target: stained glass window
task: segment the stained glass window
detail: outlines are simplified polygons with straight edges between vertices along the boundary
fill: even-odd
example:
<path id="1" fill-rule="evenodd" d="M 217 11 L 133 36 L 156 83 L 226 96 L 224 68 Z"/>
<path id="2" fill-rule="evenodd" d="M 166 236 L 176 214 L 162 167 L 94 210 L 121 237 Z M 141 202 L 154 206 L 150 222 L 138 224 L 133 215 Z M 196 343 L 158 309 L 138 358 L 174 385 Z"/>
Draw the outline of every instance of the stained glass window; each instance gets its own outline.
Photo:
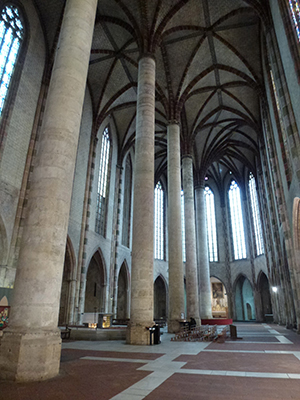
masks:
<path id="1" fill-rule="evenodd" d="M 215 211 L 214 199 L 214 195 L 211 189 L 207 186 L 206 186 L 204 190 L 205 195 L 206 207 L 207 229 L 208 242 L 209 254 L 209 258 L 210 262 L 217 262 L 218 260 L 217 241 L 216 226 Z"/>
<path id="2" fill-rule="evenodd" d="M 242 212 L 241 202 L 240 189 L 236 182 L 233 180 L 231 183 L 229 191 L 229 200 L 231 220 L 232 235 L 234 255 L 234 260 L 246 258 L 246 252 L 245 239 L 243 219 Z"/>
<path id="3" fill-rule="evenodd" d="M 162 187 L 161 182 L 158 182 L 155 188 L 155 194 L 154 192 L 155 200 L 155 222 L 154 220 L 155 226 L 155 258 L 162 260 L 164 259 L 164 191 Z"/>
<path id="4" fill-rule="evenodd" d="M 181 191 L 181 210 L 182 234 L 182 250 L 183 262 L 186 262 L 186 250 L 185 233 L 185 222 L 184 205 L 184 193 L 182 189 Z"/>
<path id="5" fill-rule="evenodd" d="M 7 5 L 1 10 L 0 31 L 0 73 L 1 77 L 0 90 L 0 116 L 2 113 L 7 96 L 16 61 L 18 56 L 20 47 L 22 43 L 24 34 L 24 30 L 19 11 L 17 7 L 12 5 Z"/>
<path id="6" fill-rule="evenodd" d="M 250 193 L 251 205 L 253 221 L 255 237 L 256 251 L 256 255 L 260 255 L 264 253 L 264 250 L 262 232 L 261 223 L 259 210 L 259 206 L 255 179 L 252 173 L 250 173 L 249 176 L 249 189 Z"/>
<path id="7" fill-rule="evenodd" d="M 298 40 L 300 43 L 300 13 L 299 2 L 296 0 L 289 0 L 289 2 L 291 14 L 294 24 Z"/>
<path id="8" fill-rule="evenodd" d="M 96 222 L 95 231 L 100 234 L 104 236 L 105 232 L 106 211 L 108 198 L 108 173 L 110 156 L 110 152 L 111 148 L 108 128 L 106 128 L 102 135 L 101 149 L 100 156 L 99 174 L 98 183 L 97 197 L 96 216 Z"/>

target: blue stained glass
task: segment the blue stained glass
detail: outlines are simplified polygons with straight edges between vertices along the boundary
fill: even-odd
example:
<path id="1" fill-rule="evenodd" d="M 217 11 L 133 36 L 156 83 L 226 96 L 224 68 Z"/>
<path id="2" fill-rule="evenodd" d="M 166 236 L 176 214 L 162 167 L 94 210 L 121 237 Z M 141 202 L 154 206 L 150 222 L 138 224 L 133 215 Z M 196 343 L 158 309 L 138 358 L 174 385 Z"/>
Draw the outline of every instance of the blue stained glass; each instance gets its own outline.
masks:
<path id="1" fill-rule="evenodd" d="M 299 4 L 297 0 L 289 0 L 289 2 L 291 14 L 294 24 L 297 35 L 298 41 L 300 41 L 300 31 L 299 27 L 300 23 L 300 9 Z"/>
<path id="2" fill-rule="evenodd" d="M 3 8 L 1 13 L 0 30 L 0 74 L 1 78 L 0 87 L 0 116 L 2 113 L 9 88 L 15 65 L 19 52 L 20 47 L 24 34 L 23 25 L 20 18 L 18 9 L 14 6 L 10 5 Z"/>

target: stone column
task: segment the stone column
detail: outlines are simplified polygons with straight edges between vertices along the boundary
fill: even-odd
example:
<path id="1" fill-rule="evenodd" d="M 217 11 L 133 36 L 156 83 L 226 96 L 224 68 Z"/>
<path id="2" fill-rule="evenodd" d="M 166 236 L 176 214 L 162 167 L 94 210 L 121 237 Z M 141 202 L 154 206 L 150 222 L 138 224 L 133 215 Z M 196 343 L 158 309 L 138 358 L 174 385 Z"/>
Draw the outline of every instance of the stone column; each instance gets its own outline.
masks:
<path id="1" fill-rule="evenodd" d="M 197 254 L 196 241 L 195 218 L 194 188 L 193 167 L 193 161 L 191 156 L 185 156 L 182 160 L 182 172 L 183 180 L 184 202 L 185 227 L 186 247 L 186 282 L 187 304 L 187 315 L 188 319 L 192 317 L 197 321 L 197 325 L 201 325 L 201 322 L 199 314 L 198 280 L 197 267 Z"/>
<path id="2" fill-rule="evenodd" d="M 201 319 L 208 319 L 212 318 L 211 292 L 210 277 L 209 257 L 208 253 L 207 234 L 206 208 L 204 194 L 204 186 L 198 186 L 195 191 L 196 195 L 196 220 L 197 232 L 198 252 L 199 274 L 199 282 L 200 304 L 200 315 Z"/>
<path id="3" fill-rule="evenodd" d="M 183 269 L 182 246 L 181 208 L 181 176 L 180 153 L 180 129 L 177 123 L 173 122 L 168 125 L 168 214 L 168 245 L 169 267 L 169 310 L 168 331 L 171 333 L 178 332 L 180 328 L 179 321 L 184 313 L 184 282 Z"/>
<path id="4" fill-rule="evenodd" d="M 155 122 L 155 63 L 154 58 L 148 55 L 143 55 L 139 62 L 138 79 L 137 108 L 136 125 L 134 183 L 133 216 L 132 247 L 131 290 L 131 309 L 130 320 L 127 331 L 127 343 L 134 344 L 149 344 L 150 337 L 149 332 L 146 328 L 153 324 L 153 287 L 154 237 L 154 144 Z"/>
<path id="5" fill-rule="evenodd" d="M 0 365 L 0 378 L 20 381 L 43 380 L 58 375 L 59 369 L 61 343 L 60 332 L 57 327 L 62 276 L 74 171 L 80 125 L 96 10 L 97 0 L 67 0 L 57 53 L 52 74 L 35 165 L 32 178 L 17 270 L 9 326 L 4 332 L 1 342 Z"/>

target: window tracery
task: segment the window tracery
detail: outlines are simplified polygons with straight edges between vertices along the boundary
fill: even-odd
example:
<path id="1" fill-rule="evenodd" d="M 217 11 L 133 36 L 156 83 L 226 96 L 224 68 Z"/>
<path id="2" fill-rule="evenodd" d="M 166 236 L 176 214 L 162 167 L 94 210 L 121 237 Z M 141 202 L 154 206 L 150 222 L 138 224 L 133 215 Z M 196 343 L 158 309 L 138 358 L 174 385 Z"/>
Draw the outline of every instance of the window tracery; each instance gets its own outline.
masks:
<path id="1" fill-rule="evenodd" d="M 108 185 L 109 181 L 108 176 L 108 172 L 109 162 L 111 150 L 111 146 L 108 127 L 104 131 L 102 135 L 102 139 L 100 157 L 99 171 L 98 184 L 97 194 L 96 217 L 96 224 L 95 229 L 96 233 L 100 234 L 104 236 L 105 232 L 106 211 L 107 207 L 108 199 Z"/>
<path id="2" fill-rule="evenodd" d="M 1 10 L 0 29 L 0 73 L 1 77 L 0 84 L 0 116 L 3 110 L 11 82 L 16 62 L 24 36 L 24 29 L 19 10 L 15 5 L 7 5 Z"/>
<path id="3" fill-rule="evenodd" d="M 237 260 L 246 258 L 246 250 L 244 228 L 242 210 L 241 202 L 240 189 L 236 181 L 232 180 L 230 186 L 228 194 L 229 194 L 229 199 L 231 222 L 232 234 L 234 259 Z"/>
<path id="4" fill-rule="evenodd" d="M 211 189 L 207 185 L 204 190 L 206 206 L 207 229 L 208 244 L 209 254 L 209 262 L 217 262 L 218 260 L 217 240 L 216 227 L 215 210 L 214 199 L 214 195 Z"/>
<path id="5" fill-rule="evenodd" d="M 155 199 L 154 203 L 155 203 L 155 245 L 154 253 L 156 259 L 163 260 L 164 258 L 164 191 L 162 187 L 161 182 L 157 182 L 155 189 Z"/>

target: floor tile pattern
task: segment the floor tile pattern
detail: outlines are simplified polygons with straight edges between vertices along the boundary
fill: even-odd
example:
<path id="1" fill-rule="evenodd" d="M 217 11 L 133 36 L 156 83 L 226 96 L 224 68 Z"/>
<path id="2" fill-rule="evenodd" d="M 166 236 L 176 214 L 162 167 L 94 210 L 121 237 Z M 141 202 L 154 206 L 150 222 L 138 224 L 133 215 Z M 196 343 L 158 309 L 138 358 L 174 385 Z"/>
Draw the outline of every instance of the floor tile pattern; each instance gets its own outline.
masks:
<path id="1" fill-rule="evenodd" d="M 277 400 L 300 399 L 300 336 L 292 331 L 276 325 L 249 323 L 236 323 L 239 340 L 227 340 L 223 343 L 201 342 L 174 342 L 170 340 L 172 335 L 164 333 L 161 344 L 154 346 L 130 346 L 121 341 L 70 341 L 63 344 L 60 376 L 45 382 L 21 384 L 0 382 L 0 400 L 143 400 L 193 399 L 218 400 Z"/>

